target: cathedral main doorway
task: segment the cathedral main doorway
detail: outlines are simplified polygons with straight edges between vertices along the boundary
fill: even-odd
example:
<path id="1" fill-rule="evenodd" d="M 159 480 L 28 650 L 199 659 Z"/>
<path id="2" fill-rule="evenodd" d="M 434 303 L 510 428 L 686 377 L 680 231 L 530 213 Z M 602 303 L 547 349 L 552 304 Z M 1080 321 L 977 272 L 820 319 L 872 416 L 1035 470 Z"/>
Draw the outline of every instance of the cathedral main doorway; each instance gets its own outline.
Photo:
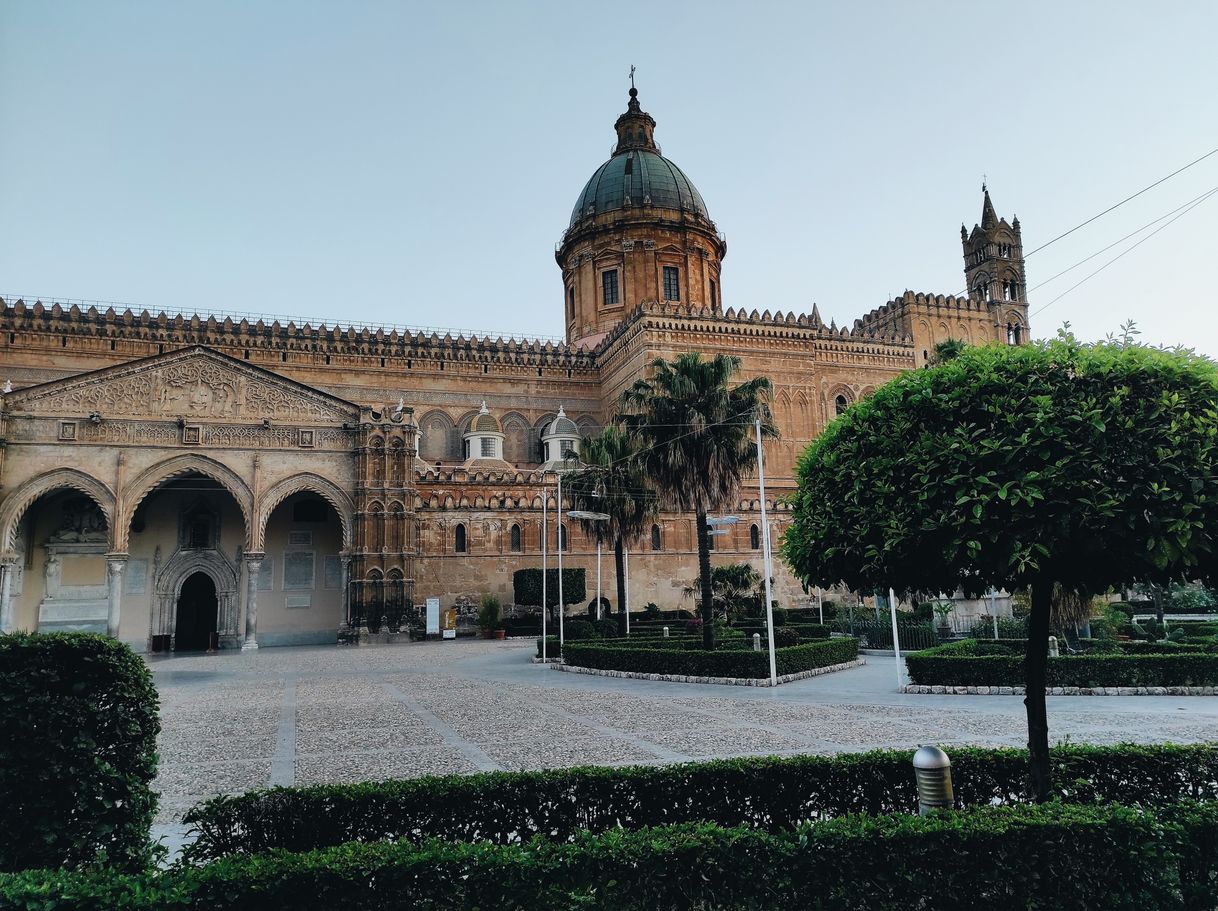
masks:
<path id="1" fill-rule="evenodd" d="M 175 651 L 203 651 L 209 647 L 211 634 L 217 632 L 218 602 L 215 584 L 207 574 L 197 571 L 183 582 L 177 604 L 175 622 Z"/>

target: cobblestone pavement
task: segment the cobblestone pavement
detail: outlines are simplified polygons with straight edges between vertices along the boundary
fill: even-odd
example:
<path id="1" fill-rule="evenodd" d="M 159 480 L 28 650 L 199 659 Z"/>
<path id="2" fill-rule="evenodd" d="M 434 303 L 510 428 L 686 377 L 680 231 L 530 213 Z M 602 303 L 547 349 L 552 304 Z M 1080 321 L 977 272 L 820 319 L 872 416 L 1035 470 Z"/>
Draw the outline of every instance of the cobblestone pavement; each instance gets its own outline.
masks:
<path id="1" fill-rule="evenodd" d="M 186 808 L 205 797 L 272 785 L 342 782 L 484 770 L 669 762 L 757 754 L 827 753 L 885 747 L 913 749 L 920 744 L 1020 745 L 1025 739 L 1025 713 L 1020 697 L 898 695 L 893 658 L 870 656 L 867 666 L 785 685 L 776 689 L 649 682 L 568 674 L 530 663 L 532 642 L 437 642 L 368 647 L 280 648 L 241 653 L 149 659 L 162 700 L 158 830 L 170 833 Z M 1218 740 L 1218 697 L 1108 697 L 1049 697 L 1051 737 L 1079 742 Z"/>

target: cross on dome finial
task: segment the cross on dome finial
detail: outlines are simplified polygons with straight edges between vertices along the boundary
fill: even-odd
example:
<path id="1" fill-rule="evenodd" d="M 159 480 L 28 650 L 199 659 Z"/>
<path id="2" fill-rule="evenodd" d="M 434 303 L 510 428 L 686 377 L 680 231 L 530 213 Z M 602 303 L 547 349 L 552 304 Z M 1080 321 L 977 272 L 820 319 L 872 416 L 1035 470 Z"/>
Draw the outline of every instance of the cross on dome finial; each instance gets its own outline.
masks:
<path id="1" fill-rule="evenodd" d="M 636 67 L 632 64 L 630 68 L 631 91 L 632 95 L 636 93 L 634 78 L 636 70 Z"/>

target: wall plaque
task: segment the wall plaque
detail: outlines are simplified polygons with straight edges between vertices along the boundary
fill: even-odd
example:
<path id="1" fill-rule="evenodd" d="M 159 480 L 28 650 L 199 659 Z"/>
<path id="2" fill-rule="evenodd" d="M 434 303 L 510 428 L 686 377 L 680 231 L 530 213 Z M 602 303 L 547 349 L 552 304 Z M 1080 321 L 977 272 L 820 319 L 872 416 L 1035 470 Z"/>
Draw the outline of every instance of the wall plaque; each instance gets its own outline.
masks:
<path id="1" fill-rule="evenodd" d="M 257 591 L 273 591 L 273 557 L 267 555 L 261 560 L 257 582 Z"/>
<path id="2" fill-rule="evenodd" d="M 307 530 L 302 531 L 289 531 L 289 545 L 295 547 L 312 545 L 312 532 Z"/>
<path id="3" fill-rule="evenodd" d="M 123 575 L 124 593 L 134 595 L 147 593 L 148 562 L 146 559 L 129 559 Z"/>
<path id="4" fill-rule="evenodd" d="M 339 556 L 335 555 L 326 555 L 324 558 L 324 577 L 323 584 L 325 589 L 334 590 L 342 589 L 342 564 Z"/>
<path id="5" fill-rule="evenodd" d="M 289 551 L 284 553 L 283 587 L 285 591 L 294 590 L 312 590 L 314 586 L 315 558 L 313 551 Z"/>
<path id="6" fill-rule="evenodd" d="M 311 595 L 307 594 L 296 594 L 285 596 L 285 607 L 291 609 L 307 608 L 311 607 Z"/>

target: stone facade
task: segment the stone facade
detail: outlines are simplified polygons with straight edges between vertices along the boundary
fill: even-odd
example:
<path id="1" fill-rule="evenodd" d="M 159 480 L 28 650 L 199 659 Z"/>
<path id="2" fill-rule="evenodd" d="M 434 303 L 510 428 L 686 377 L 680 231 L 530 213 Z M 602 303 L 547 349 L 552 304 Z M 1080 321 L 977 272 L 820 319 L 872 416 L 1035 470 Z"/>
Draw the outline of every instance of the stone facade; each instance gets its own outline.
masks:
<path id="1" fill-rule="evenodd" d="M 347 617 L 392 627 L 428 596 L 448 607 L 493 592 L 510 605 L 513 570 L 540 565 L 543 500 L 550 511 L 549 554 L 556 549 L 554 474 L 546 466 L 542 437 L 561 411 L 586 435 L 611 418 L 619 395 L 656 359 L 690 351 L 736 354 L 746 377 L 765 375 L 775 384 L 771 406 L 782 437 L 766 444 L 768 506 L 775 542 L 784 530 L 797 456 L 838 413 L 902 371 L 925 364 L 941 340 L 1019 343 L 1029 337 L 1019 222 L 998 219 L 986 192 L 981 223 L 962 237 L 969 297 L 904 294 L 846 327 L 824 324 L 819 315 L 725 307 L 718 289 L 726 245 L 689 180 L 659 153 L 652 121 L 632 93 L 629 108 L 617 122 L 619 145 L 582 194 L 556 256 L 561 272 L 567 341 L 506 340 L 384 329 L 178 316 L 0 299 L 0 381 L 11 384 L 0 406 L 0 618 L 3 629 L 97 629 L 141 646 L 174 647 L 214 631 L 222 647 L 331 641 Z M 630 606 L 681 606 L 681 587 L 697 573 L 693 516 L 664 514 L 631 550 Z M 716 559 L 761 563 L 757 485 L 747 481 L 734 511 L 742 521 L 716 540 Z M 566 563 L 595 573 L 595 547 L 571 521 Z M 789 606 L 806 600 L 796 581 L 780 568 L 775 597 Z M 612 593 L 612 560 L 603 567 L 606 595 Z"/>

